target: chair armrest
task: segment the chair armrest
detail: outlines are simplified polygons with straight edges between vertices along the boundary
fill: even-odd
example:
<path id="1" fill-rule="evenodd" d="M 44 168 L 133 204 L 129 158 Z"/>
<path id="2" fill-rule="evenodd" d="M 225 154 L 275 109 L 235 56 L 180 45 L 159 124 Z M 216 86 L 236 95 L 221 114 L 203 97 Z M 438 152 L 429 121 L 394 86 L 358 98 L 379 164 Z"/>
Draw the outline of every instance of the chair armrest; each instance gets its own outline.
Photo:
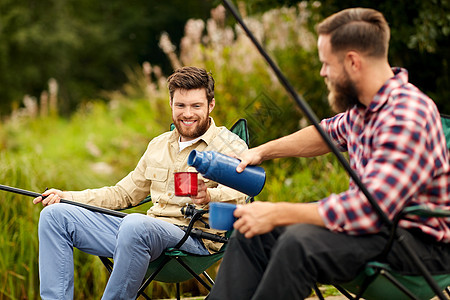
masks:
<path id="1" fill-rule="evenodd" d="M 392 246 L 394 239 L 395 241 L 396 234 L 398 227 L 399 222 L 407 215 L 414 215 L 422 217 L 429 217 L 446 218 L 450 217 L 450 210 L 436 209 L 430 209 L 424 206 L 410 206 L 404 208 L 400 213 L 396 215 L 393 221 L 392 226 L 390 230 L 390 234 L 389 239 L 380 257 L 386 257 Z"/>
<path id="2" fill-rule="evenodd" d="M 403 216 L 408 215 L 415 215 L 423 217 L 450 217 L 450 210 L 436 209 L 432 209 L 434 210 L 421 206 L 410 206 L 412 207 L 407 207 L 403 209 L 402 214 Z"/>
<path id="3" fill-rule="evenodd" d="M 204 214 L 208 212 L 207 210 L 195 210 L 191 211 L 193 214 L 189 223 L 187 227 L 184 229 L 180 226 L 185 232 L 184 236 L 182 238 L 177 244 L 177 245 L 172 248 L 176 249 L 179 249 L 184 243 L 191 234 L 194 227 L 195 222 L 202 219 L 203 214 Z M 184 215 L 186 211 L 183 208 L 182 207 L 181 211 Z"/>

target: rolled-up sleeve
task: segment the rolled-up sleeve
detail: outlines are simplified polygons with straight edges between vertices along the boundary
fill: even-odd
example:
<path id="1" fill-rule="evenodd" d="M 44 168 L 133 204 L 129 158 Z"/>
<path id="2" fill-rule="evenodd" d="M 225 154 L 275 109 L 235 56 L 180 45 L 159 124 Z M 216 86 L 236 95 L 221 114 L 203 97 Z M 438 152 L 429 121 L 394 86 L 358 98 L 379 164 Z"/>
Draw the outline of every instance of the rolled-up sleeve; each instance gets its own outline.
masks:
<path id="1" fill-rule="evenodd" d="M 322 120 L 319 124 L 332 140 L 341 152 L 347 151 L 347 142 L 346 135 L 347 131 L 346 124 L 346 118 L 349 118 L 343 112 L 331 118 Z"/>

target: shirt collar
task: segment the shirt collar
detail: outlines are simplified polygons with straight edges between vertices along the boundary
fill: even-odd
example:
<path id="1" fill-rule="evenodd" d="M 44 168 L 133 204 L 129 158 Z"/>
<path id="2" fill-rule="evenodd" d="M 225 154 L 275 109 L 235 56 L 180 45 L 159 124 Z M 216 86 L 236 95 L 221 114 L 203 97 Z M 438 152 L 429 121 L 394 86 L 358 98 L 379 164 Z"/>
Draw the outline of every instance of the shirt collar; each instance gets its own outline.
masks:
<path id="1" fill-rule="evenodd" d="M 216 127 L 215 123 L 212 117 L 209 117 L 210 121 L 210 125 L 208 129 L 199 139 L 199 140 L 203 140 L 208 146 L 212 141 L 215 136 L 216 128 Z M 177 129 L 175 128 L 171 133 L 169 140 L 171 144 L 176 143 L 177 145 L 179 140 L 180 136 L 180 135 Z"/>
<path id="2" fill-rule="evenodd" d="M 374 97 L 366 111 L 375 112 L 381 108 L 387 101 L 390 94 L 392 90 L 397 88 L 408 83 L 408 72 L 406 69 L 395 67 L 397 68 L 392 68 L 393 73 L 394 71 L 394 76 L 388 79 L 380 89 Z"/>

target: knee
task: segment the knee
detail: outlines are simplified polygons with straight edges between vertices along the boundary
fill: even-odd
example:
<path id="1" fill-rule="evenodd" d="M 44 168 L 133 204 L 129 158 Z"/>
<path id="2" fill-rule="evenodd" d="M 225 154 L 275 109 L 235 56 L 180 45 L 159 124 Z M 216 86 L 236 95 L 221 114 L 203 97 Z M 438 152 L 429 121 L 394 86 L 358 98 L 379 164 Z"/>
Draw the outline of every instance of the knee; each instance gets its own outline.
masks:
<path id="1" fill-rule="evenodd" d="M 260 241 L 262 236 L 258 235 L 252 238 L 246 238 L 244 234 L 243 234 L 237 230 L 234 230 L 229 240 L 228 247 L 234 248 L 236 245 L 240 245 L 240 247 L 250 247 L 250 248 L 254 247 L 253 244 L 258 244 Z"/>
<path id="2" fill-rule="evenodd" d="M 240 233 L 239 230 L 234 230 L 232 233 L 231 238 L 235 240 L 247 240 L 244 235 L 245 234 Z"/>
<path id="3" fill-rule="evenodd" d="M 68 230 L 68 216 L 70 213 L 71 205 L 61 203 L 57 203 L 45 207 L 41 210 L 38 226 L 38 233 L 39 237 L 46 235 L 51 235 L 57 232 L 60 233 L 64 232 Z"/>
<path id="4" fill-rule="evenodd" d="M 66 209 L 66 204 L 57 203 L 44 207 L 40 213 L 39 224 L 39 228 L 51 225 L 58 221 L 62 220 L 63 213 Z"/>
<path id="5" fill-rule="evenodd" d="M 149 223 L 151 223 L 151 218 L 142 214 L 130 214 L 123 218 L 120 224 L 118 232 L 118 238 L 125 238 L 129 239 L 139 237 L 148 230 Z"/>

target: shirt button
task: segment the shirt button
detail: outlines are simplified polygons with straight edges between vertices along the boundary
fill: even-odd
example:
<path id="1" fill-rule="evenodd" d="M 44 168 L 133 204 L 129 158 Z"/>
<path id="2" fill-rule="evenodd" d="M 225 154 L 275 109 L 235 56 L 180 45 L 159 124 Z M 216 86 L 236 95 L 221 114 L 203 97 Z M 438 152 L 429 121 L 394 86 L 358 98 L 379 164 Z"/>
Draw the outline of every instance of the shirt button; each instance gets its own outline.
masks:
<path id="1" fill-rule="evenodd" d="M 172 193 L 168 193 L 169 198 L 171 195 L 172 197 Z"/>

